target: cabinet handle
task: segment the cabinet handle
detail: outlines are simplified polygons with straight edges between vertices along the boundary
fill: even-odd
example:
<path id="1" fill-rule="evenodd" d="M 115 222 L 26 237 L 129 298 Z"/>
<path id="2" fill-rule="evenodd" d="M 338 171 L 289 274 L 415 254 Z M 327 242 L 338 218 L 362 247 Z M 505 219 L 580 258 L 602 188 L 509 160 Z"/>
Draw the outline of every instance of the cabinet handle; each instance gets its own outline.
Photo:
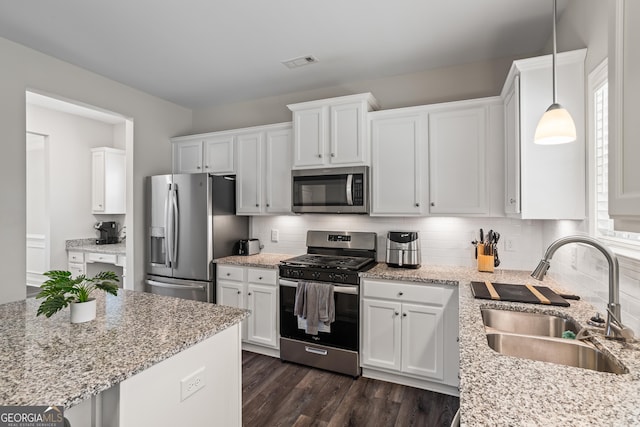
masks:
<path id="1" fill-rule="evenodd" d="M 318 154 L 318 156 L 317 154 L 318 158 L 322 158 L 322 154 Z"/>
<path id="2" fill-rule="evenodd" d="M 206 167 L 208 170 L 209 166 L 210 165 L 205 165 L 205 169 Z"/>
<path id="3" fill-rule="evenodd" d="M 240 295 L 241 293 L 241 291 L 237 291 L 237 294 Z"/>
<path id="4" fill-rule="evenodd" d="M 513 198 L 512 198 L 509 200 L 510 204 L 515 204 L 516 200 Z"/>
<path id="5" fill-rule="evenodd" d="M 270 204 L 268 203 L 267 202 L 266 207 L 270 207 Z"/>
<path id="6" fill-rule="evenodd" d="M 398 295 L 399 296 L 403 296 L 403 292 L 399 292 Z"/>
<path id="7" fill-rule="evenodd" d="M 258 207 L 259 207 L 259 204 L 257 202 L 255 206 Z"/>
<path id="8" fill-rule="evenodd" d="M 262 280 L 263 280 L 263 277 L 261 276 L 257 279 Z"/>
<path id="9" fill-rule="evenodd" d="M 435 202 L 431 202 L 430 204 L 433 208 L 435 206 Z"/>
<path id="10" fill-rule="evenodd" d="M 399 315 L 399 312 L 395 311 L 397 312 L 394 312 L 394 315 L 397 316 Z"/>
<path id="11" fill-rule="evenodd" d="M 421 205 L 419 203 L 415 203 L 415 207 L 419 207 Z"/>
<path id="12" fill-rule="evenodd" d="M 226 276 L 230 276 L 231 275 L 228 271 L 226 274 Z"/>
<path id="13" fill-rule="evenodd" d="M 403 313 L 403 317 L 407 317 L 407 313 Z"/>
<path id="14" fill-rule="evenodd" d="M 248 295 L 251 296 L 252 294 L 253 293 L 249 292 Z"/>
<path id="15" fill-rule="evenodd" d="M 199 166 L 198 166 L 195 168 L 199 170 L 202 168 Z"/>

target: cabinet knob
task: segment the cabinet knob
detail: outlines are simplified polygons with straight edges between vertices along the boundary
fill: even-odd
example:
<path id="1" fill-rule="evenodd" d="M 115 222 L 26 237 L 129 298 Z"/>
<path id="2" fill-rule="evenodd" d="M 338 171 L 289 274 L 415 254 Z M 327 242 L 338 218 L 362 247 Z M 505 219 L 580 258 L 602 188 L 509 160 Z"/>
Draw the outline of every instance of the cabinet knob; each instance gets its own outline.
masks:
<path id="1" fill-rule="evenodd" d="M 268 203 L 267 202 L 266 207 L 270 207 L 270 204 Z"/>
<path id="2" fill-rule="evenodd" d="M 415 207 L 419 207 L 421 205 L 419 203 L 415 203 Z"/>
<path id="3" fill-rule="evenodd" d="M 256 203 L 255 207 L 259 207 L 259 205 L 260 204 Z"/>
<path id="4" fill-rule="evenodd" d="M 398 295 L 399 296 L 403 296 L 403 292 L 399 292 Z"/>
<path id="5" fill-rule="evenodd" d="M 241 293 L 241 291 L 237 291 L 237 294 L 240 295 Z"/>
<path id="6" fill-rule="evenodd" d="M 226 274 L 226 276 L 230 276 L 231 275 L 228 271 Z"/>
<path id="7" fill-rule="evenodd" d="M 199 170 L 202 168 L 199 166 L 198 166 L 195 168 Z"/>
<path id="8" fill-rule="evenodd" d="M 252 294 L 253 293 L 249 292 L 248 295 L 251 296 Z"/>
<path id="9" fill-rule="evenodd" d="M 261 276 L 257 279 L 262 280 L 263 280 L 263 277 Z"/>
<path id="10" fill-rule="evenodd" d="M 403 313 L 403 317 L 407 317 L 407 313 Z"/>
<path id="11" fill-rule="evenodd" d="M 512 197 L 509 201 L 510 204 L 515 204 L 516 200 L 513 198 Z"/>
<path id="12" fill-rule="evenodd" d="M 206 167 L 208 170 L 209 166 L 210 165 L 205 165 L 205 169 Z"/>
<path id="13" fill-rule="evenodd" d="M 435 206 L 435 202 L 431 202 L 430 204 L 432 207 Z"/>
<path id="14" fill-rule="evenodd" d="M 335 153 L 331 153 L 331 157 L 335 157 Z"/>
<path id="15" fill-rule="evenodd" d="M 318 154 L 318 156 L 317 154 L 318 158 L 322 158 L 322 154 Z"/>
<path id="16" fill-rule="evenodd" d="M 399 315 L 399 312 L 395 311 L 397 312 L 394 312 L 394 315 L 397 316 Z"/>

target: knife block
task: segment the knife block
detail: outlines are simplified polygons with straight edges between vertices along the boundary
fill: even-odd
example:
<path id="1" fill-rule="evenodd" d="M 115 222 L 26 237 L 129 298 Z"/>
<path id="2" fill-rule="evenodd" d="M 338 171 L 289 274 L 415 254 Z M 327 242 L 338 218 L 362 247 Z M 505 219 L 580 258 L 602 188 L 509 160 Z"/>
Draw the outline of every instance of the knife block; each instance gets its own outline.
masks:
<path id="1" fill-rule="evenodd" d="M 478 271 L 483 272 L 489 272 L 494 273 L 494 255 L 484 255 L 484 244 L 478 244 L 477 247 L 478 252 L 477 261 L 477 265 Z"/>

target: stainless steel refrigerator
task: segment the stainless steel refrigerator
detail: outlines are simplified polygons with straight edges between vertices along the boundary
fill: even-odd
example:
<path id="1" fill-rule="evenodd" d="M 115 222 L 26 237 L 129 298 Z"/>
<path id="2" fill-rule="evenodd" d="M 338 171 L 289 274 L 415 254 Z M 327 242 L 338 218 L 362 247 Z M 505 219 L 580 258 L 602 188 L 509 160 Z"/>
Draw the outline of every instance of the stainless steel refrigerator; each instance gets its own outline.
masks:
<path id="1" fill-rule="evenodd" d="M 215 303 L 215 279 L 216 275 L 214 259 L 234 254 L 238 240 L 247 238 L 249 233 L 248 217 L 235 216 L 235 177 L 215 176 L 205 173 L 150 176 L 146 178 L 147 249 L 146 278 L 146 290 L 152 293 Z"/>

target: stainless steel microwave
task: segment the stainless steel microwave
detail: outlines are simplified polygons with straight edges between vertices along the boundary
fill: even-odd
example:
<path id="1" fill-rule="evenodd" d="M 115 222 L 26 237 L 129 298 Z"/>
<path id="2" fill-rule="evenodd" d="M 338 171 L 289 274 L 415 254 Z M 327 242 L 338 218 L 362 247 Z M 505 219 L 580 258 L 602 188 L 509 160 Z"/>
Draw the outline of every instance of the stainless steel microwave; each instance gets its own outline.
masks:
<path id="1" fill-rule="evenodd" d="M 292 211 L 296 213 L 344 213 L 365 214 L 369 213 L 369 166 L 361 166 L 357 167 L 350 167 L 322 169 L 292 170 Z"/>

